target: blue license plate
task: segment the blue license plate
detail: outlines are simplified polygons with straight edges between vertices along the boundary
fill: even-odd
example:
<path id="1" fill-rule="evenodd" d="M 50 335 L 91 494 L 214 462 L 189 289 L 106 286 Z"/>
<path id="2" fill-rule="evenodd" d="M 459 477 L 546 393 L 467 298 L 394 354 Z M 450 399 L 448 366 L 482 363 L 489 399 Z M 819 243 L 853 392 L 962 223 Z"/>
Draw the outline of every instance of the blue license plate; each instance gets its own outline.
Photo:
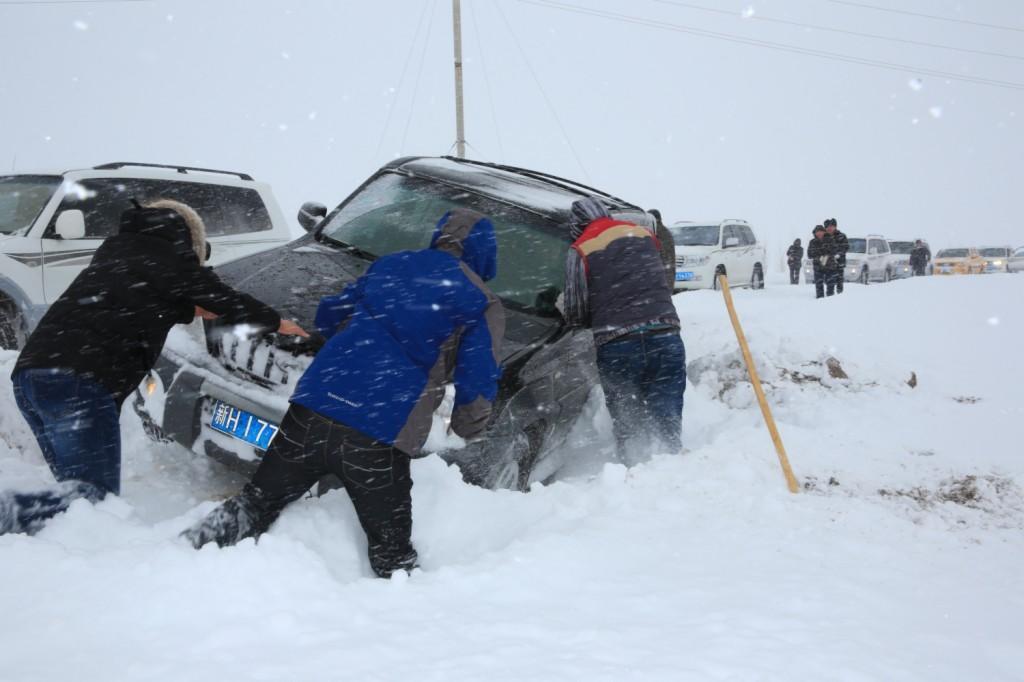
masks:
<path id="1" fill-rule="evenodd" d="M 226 434 L 250 444 L 261 450 L 265 451 L 278 431 L 278 425 L 258 417 L 246 411 L 242 410 L 220 401 L 216 401 L 213 406 L 213 410 L 210 425 L 213 429 Z"/>
<path id="2" fill-rule="evenodd" d="M 681 272 L 677 271 L 675 278 L 676 281 L 688 281 L 693 280 L 694 276 L 694 272 L 685 271 Z"/>

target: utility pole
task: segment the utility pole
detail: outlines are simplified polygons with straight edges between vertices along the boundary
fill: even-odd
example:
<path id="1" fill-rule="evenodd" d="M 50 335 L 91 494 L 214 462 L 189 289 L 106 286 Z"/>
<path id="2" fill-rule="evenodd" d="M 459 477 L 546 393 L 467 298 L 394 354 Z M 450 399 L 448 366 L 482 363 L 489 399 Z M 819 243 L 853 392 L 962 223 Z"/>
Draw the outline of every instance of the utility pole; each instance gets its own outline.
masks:
<path id="1" fill-rule="evenodd" d="M 458 158 L 465 158 L 465 139 L 464 128 L 463 95 L 462 51 L 461 32 L 461 13 L 460 0 L 453 0 L 453 24 L 454 46 L 455 90 L 456 124 L 456 154 Z"/>

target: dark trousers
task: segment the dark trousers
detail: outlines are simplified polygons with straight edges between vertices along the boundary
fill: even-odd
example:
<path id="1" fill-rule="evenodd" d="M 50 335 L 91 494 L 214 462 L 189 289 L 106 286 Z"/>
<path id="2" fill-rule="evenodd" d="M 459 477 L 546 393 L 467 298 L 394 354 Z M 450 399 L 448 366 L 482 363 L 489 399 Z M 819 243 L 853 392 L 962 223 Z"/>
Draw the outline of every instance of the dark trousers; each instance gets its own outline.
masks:
<path id="1" fill-rule="evenodd" d="M 834 280 L 834 288 L 836 294 L 842 294 L 844 289 L 845 274 L 846 264 L 844 259 L 841 263 L 838 263 L 838 269 L 830 272 Z"/>
<path id="2" fill-rule="evenodd" d="M 395 571 L 415 567 L 417 555 L 411 543 L 412 524 L 410 459 L 407 454 L 299 405 L 291 404 L 278 432 L 249 484 L 242 491 L 184 534 L 197 547 L 212 541 L 221 546 L 234 544 L 244 538 L 257 536 L 266 531 L 286 506 L 302 496 L 323 476 L 333 473 L 341 480 L 350 497 L 368 541 L 368 554 L 371 566 L 380 577 L 388 577 Z"/>
<path id="3" fill-rule="evenodd" d="M 800 266 L 799 264 L 789 264 L 790 276 L 790 283 L 793 285 L 799 284 Z"/>
<path id="4" fill-rule="evenodd" d="M 99 384 L 65 369 L 26 369 L 16 372 L 12 379 L 16 402 L 37 440 L 45 460 L 59 484 L 48 490 L 29 492 L 0 492 L 0 534 L 13 532 L 33 534 L 42 528 L 47 520 L 65 511 L 75 499 L 97 502 L 109 493 L 119 494 L 120 464 L 120 437 L 118 408 L 112 396 Z"/>
<path id="5" fill-rule="evenodd" d="M 822 298 L 826 296 L 832 296 L 836 293 L 837 280 L 842 280 L 842 271 L 826 270 L 822 268 L 815 267 L 813 272 L 816 298 Z"/>
<path id="6" fill-rule="evenodd" d="M 686 377 L 685 348 L 677 329 L 665 330 L 639 331 L 601 345 L 597 349 L 597 366 L 607 405 L 612 420 L 618 455 L 627 464 L 637 461 L 636 450 L 645 441 L 654 440 L 668 452 L 677 453 L 681 451 L 681 426 Z"/>
<path id="7" fill-rule="evenodd" d="M 913 276 L 925 276 L 926 274 L 924 265 L 914 265 L 913 268 Z"/>
<path id="8" fill-rule="evenodd" d="M 14 399 L 35 436 L 46 461 L 58 481 L 81 481 L 91 484 L 105 493 L 119 494 L 121 453 L 118 406 L 111 395 L 102 385 L 66 369 L 24 369 L 13 375 Z"/>

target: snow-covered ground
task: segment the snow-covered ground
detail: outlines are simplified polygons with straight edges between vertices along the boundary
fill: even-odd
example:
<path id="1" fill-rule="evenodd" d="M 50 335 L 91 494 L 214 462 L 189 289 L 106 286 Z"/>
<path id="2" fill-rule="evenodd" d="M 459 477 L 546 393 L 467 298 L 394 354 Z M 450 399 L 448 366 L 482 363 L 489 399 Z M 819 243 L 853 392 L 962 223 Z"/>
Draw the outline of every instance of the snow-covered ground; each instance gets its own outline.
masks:
<path id="1" fill-rule="evenodd" d="M 148 443 L 131 411 L 124 412 L 125 497 L 98 505 L 78 504 L 35 537 L 0 536 L 0 680 L 407 680 L 682 680 L 1024 680 L 1024 592 L 1019 584 L 1024 560 L 1024 378 L 1019 355 L 1024 333 L 1024 276 L 919 279 L 866 287 L 849 285 L 843 297 L 814 302 L 810 287 L 773 283 L 764 291 L 734 294 L 803 493 L 789 495 L 740 359 L 719 293 L 677 295 L 691 372 L 684 419 L 686 454 L 657 457 L 631 470 L 581 455 L 567 463 L 562 481 L 522 494 L 471 488 L 436 456 L 414 462 L 414 535 L 424 569 L 390 581 L 371 580 L 361 532 L 344 492 L 296 503 L 260 542 L 194 552 L 175 535 L 242 483 L 235 475 L 174 446 Z M 37 485 L 49 480 L 40 456 L 12 401 L 8 376 L 15 355 L 0 353 L 0 487 Z M 596 408 L 576 426 L 581 442 L 608 436 L 607 414 Z"/>

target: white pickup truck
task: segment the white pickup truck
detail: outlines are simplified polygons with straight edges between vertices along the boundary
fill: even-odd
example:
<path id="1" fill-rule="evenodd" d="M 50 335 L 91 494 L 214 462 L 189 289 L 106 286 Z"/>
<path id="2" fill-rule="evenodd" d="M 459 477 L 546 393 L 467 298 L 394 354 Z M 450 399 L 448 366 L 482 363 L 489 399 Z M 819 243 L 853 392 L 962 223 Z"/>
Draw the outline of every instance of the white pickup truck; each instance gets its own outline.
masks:
<path id="1" fill-rule="evenodd" d="M 175 199 L 193 207 L 205 221 L 211 250 L 210 265 L 216 265 L 286 243 L 293 237 L 268 184 L 255 181 L 247 174 L 186 167 L 138 163 L 111 163 L 88 169 L 51 173 L 0 175 L 0 348 L 18 349 L 44 313 L 89 262 L 102 240 L 117 231 L 120 213 L 131 205 L 132 198 L 142 202 L 159 198 Z"/>

